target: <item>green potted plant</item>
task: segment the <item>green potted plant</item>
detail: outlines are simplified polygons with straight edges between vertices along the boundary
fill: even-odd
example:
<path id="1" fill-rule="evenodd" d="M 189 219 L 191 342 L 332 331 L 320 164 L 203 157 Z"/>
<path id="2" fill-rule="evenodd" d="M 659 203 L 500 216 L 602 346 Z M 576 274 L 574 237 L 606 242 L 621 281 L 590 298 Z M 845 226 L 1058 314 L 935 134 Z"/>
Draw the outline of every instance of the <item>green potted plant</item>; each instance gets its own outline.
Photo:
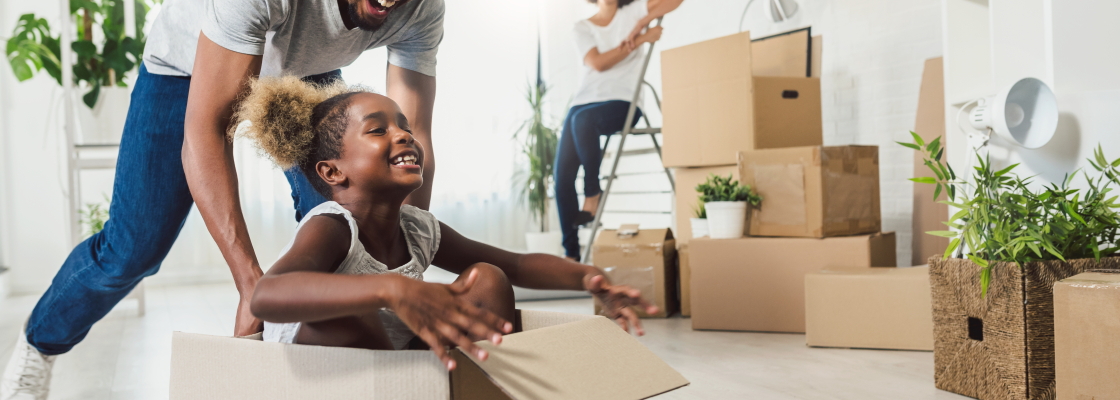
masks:
<path id="1" fill-rule="evenodd" d="M 700 195 L 700 200 L 704 205 L 708 219 L 708 233 L 711 238 L 718 239 L 739 238 L 743 236 L 749 220 L 748 206 L 757 207 L 761 204 L 762 198 L 748 185 L 742 185 L 730 175 L 724 177 L 713 174 L 695 188 Z"/>
<path id="2" fill-rule="evenodd" d="M 1120 269 L 1120 258 L 1114 256 L 1120 248 L 1120 206 L 1111 186 L 1120 182 L 1120 159 L 1108 161 L 1099 146 L 1088 163 L 1100 173 L 1095 177 L 1081 170 L 1068 174 L 1063 181 L 1038 188 L 1031 182 L 1035 177 L 1022 178 L 1013 173 L 1018 164 L 995 170 L 989 159 L 978 156 L 971 180 L 962 180 L 950 166 L 942 161 L 940 137 L 928 143 L 912 132 L 915 142 L 900 144 L 923 153 L 924 163 L 936 176 L 910 179 L 915 182 L 936 185 L 935 196 L 946 191 L 948 204 L 957 210 L 945 224 L 950 230 L 926 232 L 952 239 L 943 255 L 930 258 L 930 275 L 935 337 L 935 383 L 938 388 L 981 399 L 1019 399 L 1052 398 L 1054 386 L 1053 285 L 1060 280 L 1090 269 Z M 1070 187 L 1078 174 L 1085 180 L 1082 190 Z"/>
<path id="3" fill-rule="evenodd" d="M 708 236 L 709 232 L 709 228 L 707 219 L 707 215 L 705 203 L 699 200 L 697 206 L 693 208 L 693 213 L 694 217 L 690 218 L 690 223 L 692 235 L 693 238 L 698 238 Z"/>
<path id="4" fill-rule="evenodd" d="M 544 121 L 543 100 L 548 88 L 539 79 L 537 84 L 527 85 L 526 99 L 533 113 L 515 132 L 515 137 L 520 139 L 521 153 L 526 161 L 526 168 L 518 173 L 516 180 L 520 202 L 528 207 L 531 213 L 539 224 L 539 232 L 526 232 L 526 241 L 529 252 L 556 254 L 560 253 L 561 235 L 559 231 L 553 232 L 549 231 L 549 206 L 551 202 L 550 190 L 553 186 L 552 182 L 554 161 L 558 143 L 556 129 L 548 126 Z"/>
<path id="5" fill-rule="evenodd" d="M 142 58 L 146 41 L 143 31 L 150 6 L 146 0 L 70 0 L 70 11 L 73 21 L 67 21 L 67 27 L 74 25 L 76 34 L 70 48 L 74 52 L 75 62 L 72 68 L 74 84 L 83 94 L 80 99 L 86 106 L 77 110 L 83 141 L 110 141 L 123 130 L 130 92 L 124 77 L 138 67 Z M 30 13 L 20 16 L 11 36 L 6 43 L 6 55 L 15 76 L 21 83 L 44 71 L 62 85 L 61 46 L 60 35 L 53 32 L 47 20 Z M 133 1 L 136 34 L 129 36 L 126 32 L 125 1 Z"/>

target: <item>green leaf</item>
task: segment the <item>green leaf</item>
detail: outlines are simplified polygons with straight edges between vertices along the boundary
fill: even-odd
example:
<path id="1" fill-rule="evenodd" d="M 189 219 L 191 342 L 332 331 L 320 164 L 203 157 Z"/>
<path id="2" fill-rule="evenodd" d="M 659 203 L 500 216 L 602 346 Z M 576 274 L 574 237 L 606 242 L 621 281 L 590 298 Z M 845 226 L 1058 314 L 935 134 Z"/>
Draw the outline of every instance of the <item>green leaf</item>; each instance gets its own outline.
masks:
<path id="1" fill-rule="evenodd" d="M 933 196 L 933 201 L 936 201 L 942 191 L 942 184 L 938 183 L 936 187 L 935 192 Z"/>
<path id="2" fill-rule="evenodd" d="M 961 239 L 959 238 L 953 238 L 950 242 L 946 250 L 943 255 L 942 259 L 948 259 L 952 253 L 952 252 L 956 250 L 960 243 Z"/>
<path id="3" fill-rule="evenodd" d="M 926 146 L 926 149 L 929 153 L 934 154 L 939 153 L 940 147 L 939 149 L 940 143 L 940 136 L 938 136 Z"/>
<path id="4" fill-rule="evenodd" d="M 910 148 L 914 150 L 919 150 L 920 152 L 921 148 L 918 145 L 909 143 L 899 142 L 895 142 L 903 146 Z"/>
<path id="5" fill-rule="evenodd" d="M 909 180 L 913 182 L 927 184 L 935 184 L 937 183 L 934 177 L 917 177 L 915 178 L 910 178 Z"/>
<path id="6" fill-rule="evenodd" d="M 924 233 L 931 235 L 940 237 L 951 238 L 955 238 L 958 236 L 958 232 L 952 231 L 928 231 Z"/>
<path id="7" fill-rule="evenodd" d="M 991 267 L 986 267 L 981 270 L 981 297 L 982 299 L 986 297 L 986 293 L 991 281 Z"/>
<path id="8" fill-rule="evenodd" d="M 996 172 L 995 175 L 997 177 L 1001 177 L 1012 170 L 1019 165 L 1019 162 L 1008 167 Z"/>
<path id="9" fill-rule="evenodd" d="M 915 142 L 919 147 L 923 147 L 926 145 L 922 138 L 919 135 L 912 131 L 910 131 L 910 133 L 913 137 L 915 141 Z"/>

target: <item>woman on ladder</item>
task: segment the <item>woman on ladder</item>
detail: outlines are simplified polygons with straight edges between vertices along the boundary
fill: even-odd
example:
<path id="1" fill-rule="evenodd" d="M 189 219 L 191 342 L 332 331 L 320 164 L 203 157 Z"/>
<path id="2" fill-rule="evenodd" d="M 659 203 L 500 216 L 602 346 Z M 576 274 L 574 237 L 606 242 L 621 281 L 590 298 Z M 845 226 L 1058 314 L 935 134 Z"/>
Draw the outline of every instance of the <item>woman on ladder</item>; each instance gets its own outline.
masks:
<path id="1" fill-rule="evenodd" d="M 588 0 L 598 5 L 598 12 L 589 18 L 576 22 L 574 30 L 578 54 L 583 55 L 584 70 L 580 85 L 573 98 L 571 107 L 565 119 L 555 161 L 554 174 L 556 199 L 563 237 L 563 247 L 568 258 L 579 261 L 580 253 L 577 228 L 594 220 L 600 197 L 599 171 L 602 158 L 599 137 L 621 130 L 629 110 L 642 67 L 642 55 L 636 51 L 642 44 L 656 42 L 661 37 L 662 27 L 647 28 L 652 21 L 677 8 L 683 0 Z M 581 164 L 584 169 L 584 199 L 582 210 L 577 208 L 576 175 Z M 639 106 L 630 125 L 635 125 L 642 114 Z"/>

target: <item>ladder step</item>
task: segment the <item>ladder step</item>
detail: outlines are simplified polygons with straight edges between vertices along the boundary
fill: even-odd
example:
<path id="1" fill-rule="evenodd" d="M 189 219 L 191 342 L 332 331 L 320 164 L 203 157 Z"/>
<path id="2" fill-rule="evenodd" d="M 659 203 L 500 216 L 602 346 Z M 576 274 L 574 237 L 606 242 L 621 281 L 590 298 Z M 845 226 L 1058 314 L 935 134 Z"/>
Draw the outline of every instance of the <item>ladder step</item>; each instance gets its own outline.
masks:
<path id="1" fill-rule="evenodd" d="M 665 175 L 664 169 L 659 171 L 638 172 L 622 173 L 615 173 L 615 178 L 626 176 L 655 175 L 653 174 Z M 606 175 L 602 175 L 604 176 L 600 176 L 600 180 L 605 180 L 610 177 Z"/>
<path id="2" fill-rule="evenodd" d="M 657 211 L 627 210 L 603 210 L 604 214 L 610 213 L 613 214 L 664 214 L 666 215 L 671 214 L 671 211 Z"/>
<path id="3" fill-rule="evenodd" d="M 95 169 L 115 169 L 117 159 L 80 159 L 76 161 L 76 166 L 78 170 Z"/>
<path id="4" fill-rule="evenodd" d="M 629 156 L 649 154 L 656 154 L 658 149 L 650 147 L 652 148 L 647 148 L 630 150 L 626 150 L 621 153 L 622 157 Z M 604 153 L 603 157 L 604 159 L 613 157 L 616 152 L 612 151 Z"/>
<path id="5" fill-rule="evenodd" d="M 74 144 L 75 148 L 82 149 L 110 148 L 116 148 L 121 145 L 118 143 L 87 143 L 83 144 Z"/>
<path id="6" fill-rule="evenodd" d="M 661 133 L 661 128 L 657 127 L 659 128 L 634 128 L 631 130 L 631 134 L 657 134 Z"/>

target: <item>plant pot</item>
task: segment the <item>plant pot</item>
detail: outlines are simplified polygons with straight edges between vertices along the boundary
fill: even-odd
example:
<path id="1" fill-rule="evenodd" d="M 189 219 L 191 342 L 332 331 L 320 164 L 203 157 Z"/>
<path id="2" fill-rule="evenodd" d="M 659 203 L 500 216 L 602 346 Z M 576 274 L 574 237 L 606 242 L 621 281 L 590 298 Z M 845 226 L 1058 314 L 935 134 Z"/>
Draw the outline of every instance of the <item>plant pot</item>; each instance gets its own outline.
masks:
<path id="1" fill-rule="evenodd" d="M 709 229 L 708 220 L 704 218 L 690 218 L 690 223 L 692 238 L 699 238 L 704 237 L 709 235 Z"/>
<path id="2" fill-rule="evenodd" d="M 747 219 L 747 202 L 735 202 L 717 201 L 715 202 L 707 202 L 705 206 L 707 211 L 708 221 L 708 230 L 709 236 L 713 239 L 731 239 L 743 237 Z"/>
<path id="3" fill-rule="evenodd" d="M 985 298 L 981 298 L 981 267 L 966 259 L 942 259 L 936 256 L 930 259 L 930 274 L 934 329 L 935 386 L 940 389 L 984 400 L 1031 399 L 1051 400 L 1055 398 L 1053 286 L 1059 280 L 1093 269 L 1120 269 L 1120 257 L 1105 258 L 1100 260 L 1082 259 L 1025 263 L 1021 268 L 1015 263 L 992 262 L 991 281 Z"/>
<path id="4" fill-rule="evenodd" d="M 547 232 L 528 232 L 525 234 L 527 253 L 540 253 L 563 256 L 562 237 L 562 233 L 557 231 L 551 231 Z"/>
<path id="5" fill-rule="evenodd" d="M 85 92 L 81 90 L 75 91 L 74 106 L 76 111 L 80 136 L 79 143 L 90 144 L 113 143 L 120 143 L 130 103 L 132 87 L 102 87 L 96 105 L 91 109 L 83 103 L 81 97 Z"/>

